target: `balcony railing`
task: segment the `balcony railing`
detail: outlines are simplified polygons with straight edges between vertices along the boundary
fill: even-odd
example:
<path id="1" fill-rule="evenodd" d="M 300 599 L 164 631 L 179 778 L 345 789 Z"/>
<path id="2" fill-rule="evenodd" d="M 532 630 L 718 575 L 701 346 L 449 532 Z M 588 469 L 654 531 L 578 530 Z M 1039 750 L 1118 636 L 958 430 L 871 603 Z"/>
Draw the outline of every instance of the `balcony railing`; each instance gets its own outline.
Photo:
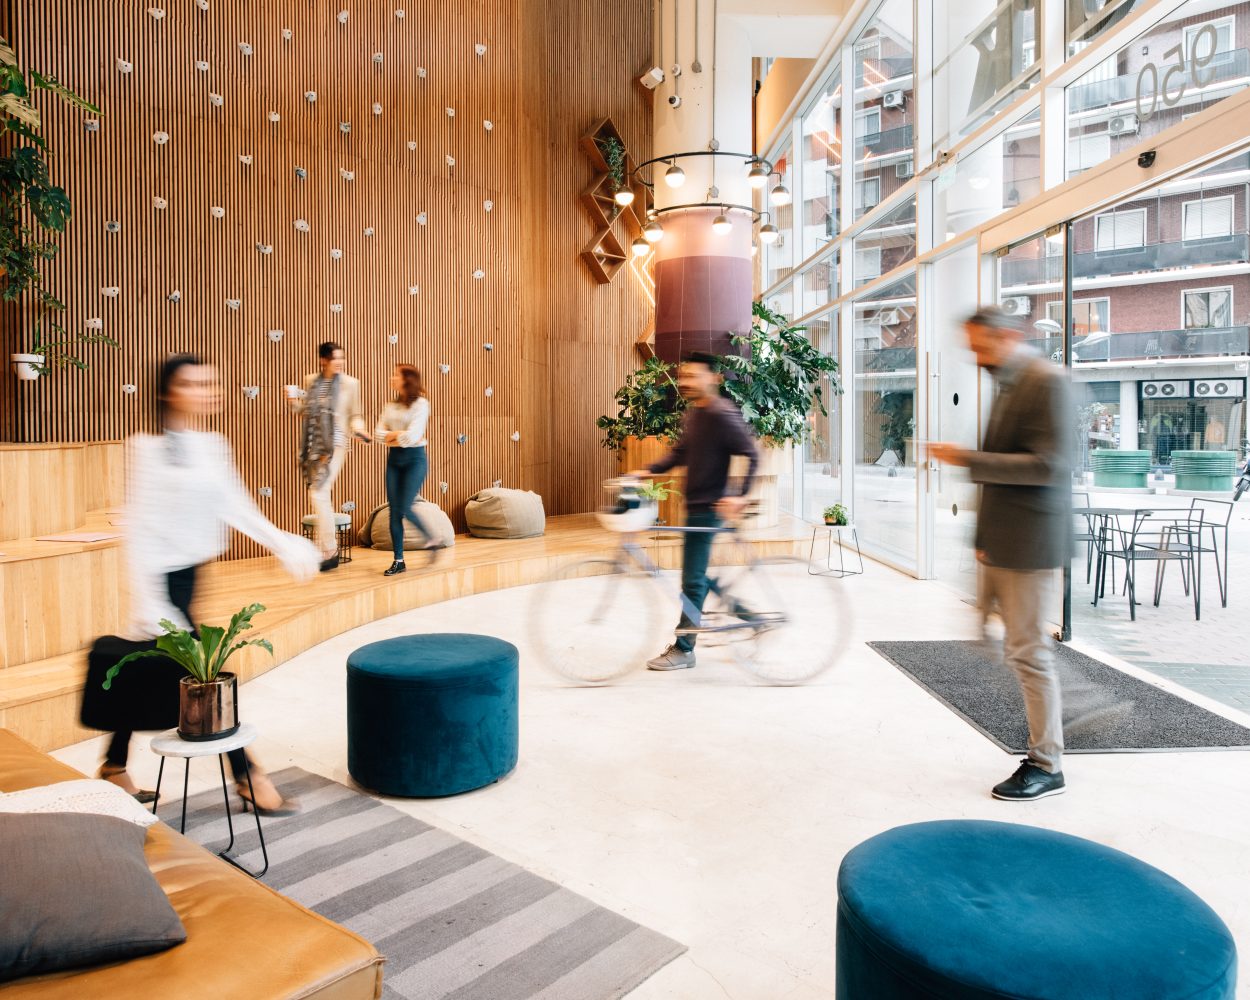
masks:
<path id="1" fill-rule="evenodd" d="M 866 155 L 881 155 L 910 149 L 914 146 L 912 125 L 905 125 L 895 128 L 859 136 L 856 141 L 856 158 Z"/>
<path id="2" fill-rule="evenodd" d="M 1073 343 L 1073 364 L 1097 362 L 1242 356 L 1250 354 L 1250 326 L 1234 326 L 1212 329 L 1196 329 L 1095 334 Z M 1062 338 L 1051 337 L 1032 340 L 1033 347 L 1057 362 L 1062 359 Z"/>
<path id="3" fill-rule="evenodd" d="M 1073 272 L 1075 278 L 1098 278 L 1121 274 L 1155 271 L 1196 265 L 1245 263 L 1250 262 L 1250 234 L 1237 234 L 1203 240 L 1171 241 L 1124 249 L 1075 253 L 1073 257 Z M 1005 259 L 1000 262 L 1000 284 L 1005 287 L 1061 281 L 1063 276 L 1063 258 L 1058 256 L 1013 260 Z"/>
<path id="4" fill-rule="evenodd" d="M 905 77 L 913 73 L 913 61 L 911 56 L 892 56 L 890 57 L 869 57 L 859 62 L 856 67 L 856 86 L 861 87 L 867 84 L 879 85 L 887 81 Z"/>
<path id="5" fill-rule="evenodd" d="M 1237 49 L 1217 54 L 1211 63 L 1195 71 L 1188 67 L 1182 72 L 1169 77 L 1169 93 L 1176 94 L 1183 87 L 1190 94 L 1198 93 L 1214 84 L 1250 75 L 1250 49 Z M 1134 75 L 1074 85 L 1068 88 L 1068 106 L 1070 114 L 1127 102 L 1136 102 L 1138 77 Z M 1200 88 L 1193 79 L 1195 72 L 1203 77 L 1204 83 Z"/>

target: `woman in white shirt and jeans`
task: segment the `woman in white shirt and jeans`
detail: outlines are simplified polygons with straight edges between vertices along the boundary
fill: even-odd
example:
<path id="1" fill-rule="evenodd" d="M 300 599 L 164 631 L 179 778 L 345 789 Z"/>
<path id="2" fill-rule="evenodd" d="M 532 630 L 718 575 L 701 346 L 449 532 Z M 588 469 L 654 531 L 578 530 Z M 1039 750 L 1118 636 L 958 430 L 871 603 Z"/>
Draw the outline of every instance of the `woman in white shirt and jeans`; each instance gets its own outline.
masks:
<path id="1" fill-rule="evenodd" d="M 398 364 L 389 381 L 396 398 L 383 409 L 375 433 L 375 438 L 389 447 L 386 472 L 386 487 L 394 561 L 383 574 L 389 576 L 405 572 L 403 522 L 408 519 L 426 540 L 425 549 L 437 548 L 413 508 L 428 472 L 426 429 L 430 412 L 430 406 L 419 370 L 414 365 Z"/>

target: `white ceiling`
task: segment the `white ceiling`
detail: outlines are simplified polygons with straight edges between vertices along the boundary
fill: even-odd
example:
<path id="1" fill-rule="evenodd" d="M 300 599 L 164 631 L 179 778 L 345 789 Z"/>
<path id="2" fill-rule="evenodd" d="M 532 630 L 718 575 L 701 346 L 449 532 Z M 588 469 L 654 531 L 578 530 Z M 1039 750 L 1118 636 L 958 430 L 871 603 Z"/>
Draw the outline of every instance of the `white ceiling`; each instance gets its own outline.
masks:
<path id="1" fill-rule="evenodd" d="M 837 27 L 852 0 L 719 0 L 719 15 L 740 24 L 748 33 L 751 40 L 753 57 L 813 58 L 819 55 Z"/>

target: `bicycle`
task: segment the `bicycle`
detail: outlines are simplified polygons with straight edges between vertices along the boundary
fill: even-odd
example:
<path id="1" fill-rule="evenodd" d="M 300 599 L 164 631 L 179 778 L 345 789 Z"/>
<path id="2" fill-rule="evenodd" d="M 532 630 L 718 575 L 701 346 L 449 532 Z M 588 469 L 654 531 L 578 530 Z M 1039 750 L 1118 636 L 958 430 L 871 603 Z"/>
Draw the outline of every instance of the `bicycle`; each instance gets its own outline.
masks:
<path id="1" fill-rule="evenodd" d="M 837 596 L 835 578 L 808 575 L 808 561 L 792 556 L 753 556 L 737 524 L 700 528 L 655 525 L 656 504 L 637 494 L 637 481 L 618 479 L 604 483 L 616 496 L 612 508 L 599 512 L 600 519 L 620 540 L 613 554 L 581 560 L 560 568 L 532 594 L 529 618 L 533 643 L 545 664 L 566 678 L 588 685 L 604 684 L 641 665 L 661 648 L 668 634 L 697 636 L 700 650 L 723 640 L 740 666 L 767 682 L 782 685 L 804 683 L 830 667 L 849 640 L 848 608 Z M 724 535 L 732 548 L 728 559 L 713 560 L 717 576 L 700 615 L 682 598 L 690 625 L 674 628 L 665 608 L 675 617 L 679 602 L 665 596 L 661 568 L 644 549 L 647 531 L 679 535 L 695 531 Z"/>

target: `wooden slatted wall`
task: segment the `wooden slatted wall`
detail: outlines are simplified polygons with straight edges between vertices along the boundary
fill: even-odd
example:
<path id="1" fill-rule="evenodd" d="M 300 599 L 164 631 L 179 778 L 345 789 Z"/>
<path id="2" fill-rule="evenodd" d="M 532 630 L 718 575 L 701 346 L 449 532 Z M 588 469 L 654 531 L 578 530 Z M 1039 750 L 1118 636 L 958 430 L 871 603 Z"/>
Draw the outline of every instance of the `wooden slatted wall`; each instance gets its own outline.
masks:
<path id="1" fill-rule="evenodd" d="M 595 120 L 611 114 L 643 154 L 650 134 L 650 98 L 633 82 L 651 50 L 648 0 L 386 0 L 307 0 L 265 4 L 230 0 L 157 0 L 147 2 L 17 0 L 9 12 L 18 57 L 102 106 L 99 131 L 84 128 L 85 115 L 40 98 L 55 176 L 70 194 L 75 214 L 46 282 L 68 305 L 62 322 L 75 332 L 97 317 L 122 348 L 85 347 L 89 372 L 61 371 L 31 384 L 8 380 L 0 437 L 23 441 L 113 440 L 153 425 L 155 367 L 169 352 L 192 349 L 219 364 L 226 405 L 217 425 L 231 438 L 248 486 L 273 488 L 261 509 L 289 528 L 307 508 L 296 466 L 297 422 L 285 412 L 281 387 L 314 369 L 317 343 L 334 338 L 346 348 L 349 372 L 362 380 L 367 420 L 381 409 L 392 364 L 412 361 L 426 373 L 434 415 L 430 431 L 431 476 L 425 492 L 461 521 L 465 499 L 494 481 L 543 493 L 550 514 L 590 509 L 598 502 L 600 479 L 615 468 L 592 423 L 634 362 L 634 342 L 650 308 L 635 282 L 597 286 L 577 259 L 590 231 L 577 196 L 591 174 L 576 140 Z M 383 448 L 356 446 L 336 489 L 335 502 L 356 501 L 357 521 L 382 499 Z M 18 349 L 34 318 L 24 314 L 6 336 L 5 354 Z M 248 542 L 232 553 L 257 554 Z"/>

